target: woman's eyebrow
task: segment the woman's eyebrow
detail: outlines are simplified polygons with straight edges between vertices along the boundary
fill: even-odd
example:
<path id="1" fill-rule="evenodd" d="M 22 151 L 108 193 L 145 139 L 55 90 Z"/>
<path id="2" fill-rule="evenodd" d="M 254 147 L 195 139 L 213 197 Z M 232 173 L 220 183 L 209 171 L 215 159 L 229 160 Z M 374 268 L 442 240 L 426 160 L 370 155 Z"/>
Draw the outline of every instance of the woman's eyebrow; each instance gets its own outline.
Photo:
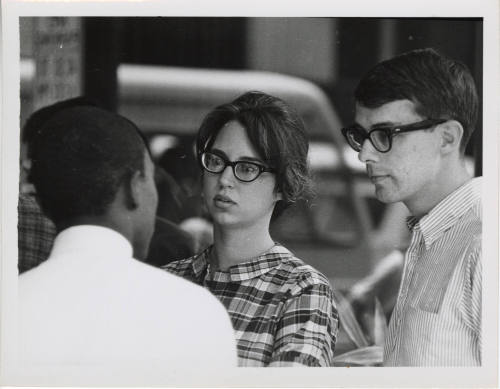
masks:
<path id="1" fill-rule="evenodd" d="M 237 159 L 239 161 L 257 162 L 256 163 L 264 164 L 264 160 L 263 162 L 262 159 L 254 157 L 248 156 L 242 156 Z M 224 158 L 229 161 L 229 159 L 227 155 L 224 151 L 221 150 L 216 148 L 212 148 L 211 151 L 211 152 L 220 156 Z"/>
<path id="2" fill-rule="evenodd" d="M 215 148 L 211 148 L 209 151 L 212 153 L 217 155 L 227 160 L 229 160 L 227 154 L 223 151 L 219 149 Z"/>
<path id="3" fill-rule="evenodd" d="M 254 162 L 262 164 L 265 162 L 260 159 L 260 158 L 251 157 L 247 156 L 243 156 L 238 159 L 250 162 Z"/>

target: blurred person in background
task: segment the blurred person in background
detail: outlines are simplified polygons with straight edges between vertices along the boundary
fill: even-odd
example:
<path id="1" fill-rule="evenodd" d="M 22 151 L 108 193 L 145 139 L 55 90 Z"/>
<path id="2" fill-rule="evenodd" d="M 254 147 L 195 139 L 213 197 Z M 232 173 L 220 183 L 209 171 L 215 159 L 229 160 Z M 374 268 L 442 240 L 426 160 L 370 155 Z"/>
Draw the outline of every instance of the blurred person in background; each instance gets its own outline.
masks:
<path id="1" fill-rule="evenodd" d="M 18 272 L 20 274 L 37 266 L 48 258 L 56 235 L 56 230 L 54 225 L 50 219 L 43 213 L 38 204 L 34 195 L 20 192 L 18 200 Z"/>
<path id="2" fill-rule="evenodd" d="M 164 170 L 178 186 L 175 192 L 178 205 L 178 212 L 176 213 L 177 223 L 190 217 L 198 216 L 202 213 L 201 209 L 199 171 L 194 148 L 193 142 L 190 137 L 188 140 L 180 139 L 178 144 L 164 151 L 158 159 L 157 165 L 164 169 Z"/>
<path id="3" fill-rule="evenodd" d="M 236 346 L 230 320 L 222 304 L 203 288 L 141 262 L 146 256 L 154 228 L 157 203 L 157 193 L 154 180 L 154 168 L 148 148 L 136 126 L 125 118 L 93 106 L 77 106 L 58 110 L 39 128 L 30 153 L 32 165 L 30 173 L 42 210 L 53 220 L 58 233 L 49 258 L 38 266 L 20 275 L 18 295 L 20 362 L 27 368 L 78 368 L 90 373 L 119 371 L 126 377 L 145 371 L 163 372 L 183 367 L 201 366 L 213 368 L 236 366 Z M 200 332 L 199 319 L 205 317 L 203 328 Z"/>
<path id="4" fill-rule="evenodd" d="M 473 366 L 481 364 L 481 278 L 482 274 L 481 251 L 482 218 L 481 211 L 481 178 L 472 178 L 466 167 L 464 152 L 475 126 L 478 112 L 478 98 L 473 78 L 465 65 L 443 56 L 431 48 L 409 52 L 380 63 L 370 70 L 359 83 L 355 91 L 355 124 L 342 130 L 350 146 L 359 153 L 359 159 L 366 164 L 367 173 L 374 185 L 377 198 L 384 203 L 404 202 L 412 216 L 406 221 L 411 233 L 411 242 L 406 252 L 403 273 L 396 304 L 391 317 L 384 349 L 384 365 L 389 366 Z"/>
<path id="5" fill-rule="evenodd" d="M 198 165 L 196 159 L 194 147 L 189 140 L 181 140 L 179 144 L 172 148 L 167 149 L 158 160 L 158 164 L 177 184 L 177 189 L 175 192 L 176 202 L 178 206 L 176 214 L 176 222 L 181 229 L 189 234 L 193 240 L 193 253 L 199 253 L 213 243 L 213 227 L 202 201 L 201 196 L 200 179 Z M 158 212 L 160 216 L 168 212 L 171 202 L 164 201 L 160 201 Z M 183 259 L 189 256 L 181 257 L 177 256 L 170 258 L 177 259 Z"/>
<path id="6" fill-rule="evenodd" d="M 285 208 L 296 201 L 307 197 L 310 191 L 307 163 L 308 141 L 302 121 L 296 113 L 282 100 L 260 92 L 247 92 L 232 102 L 217 107 L 205 117 L 197 136 L 197 154 L 203 171 L 202 184 L 203 199 L 213 221 L 214 243 L 199 255 L 167 265 L 165 269 L 207 288 L 224 304 L 232 320 L 237 342 L 239 366 L 331 366 L 338 327 L 338 316 L 328 278 L 296 257 L 288 250 L 272 239 L 269 232 L 270 220 L 278 216 Z"/>
<path id="7" fill-rule="evenodd" d="M 179 192 L 179 187 L 175 180 L 161 167 L 157 165 L 155 168 L 155 182 L 158 193 L 158 208 L 155 220 L 155 230 L 151 242 L 149 251 L 145 261 L 147 263 L 157 267 L 163 266 L 175 260 L 186 258 L 195 254 L 196 243 L 194 235 L 186 231 L 179 227 L 182 196 Z"/>

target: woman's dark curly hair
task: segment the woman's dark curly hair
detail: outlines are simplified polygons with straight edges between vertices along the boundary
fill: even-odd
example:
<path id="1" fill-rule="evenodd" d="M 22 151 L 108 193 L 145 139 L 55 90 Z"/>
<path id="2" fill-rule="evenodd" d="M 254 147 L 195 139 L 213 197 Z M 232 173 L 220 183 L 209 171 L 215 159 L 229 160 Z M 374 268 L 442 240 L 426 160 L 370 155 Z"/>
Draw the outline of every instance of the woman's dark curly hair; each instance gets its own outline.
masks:
<path id="1" fill-rule="evenodd" d="M 230 121 L 236 121 L 244 127 L 251 142 L 264 162 L 276 170 L 276 190 L 282 193 L 282 200 L 277 203 L 273 213 L 273 218 L 279 216 L 287 207 L 301 199 L 308 199 L 312 193 L 307 161 L 308 149 L 308 139 L 304 124 L 297 112 L 279 98 L 257 91 L 251 91 L 240 96 L 230 103 L 218 106 L 205 117 L 199 129 L 196 144 L 197 158 L 205 151 L 210 150 L 221 128 Z"/>

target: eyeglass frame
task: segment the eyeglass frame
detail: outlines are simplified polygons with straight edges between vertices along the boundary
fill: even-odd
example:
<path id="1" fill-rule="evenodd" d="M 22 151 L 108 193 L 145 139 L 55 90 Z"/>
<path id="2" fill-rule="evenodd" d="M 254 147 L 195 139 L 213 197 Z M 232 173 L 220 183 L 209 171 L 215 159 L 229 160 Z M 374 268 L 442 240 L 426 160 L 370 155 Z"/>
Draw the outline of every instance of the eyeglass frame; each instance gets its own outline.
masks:
<path id="1" fill-rule="evenodd" d="M 369 139 L 373 147 L 380 153 L 388 153 L 392 148 L 392 141 L 393 137 L 401 133 L 423 130 L 446 122 L 449 119 L 434 119 L 430 118 L 417 122 L 403 125 L 399 125 L 383 127 L 377 127 L 367 132 L 360 126 L 354 125 L 340 129 L 350 147 L 357 152 L 361 151 L 365 140 Z M 389 145 L 387 150 L 381 150 L 372 142 L 371 134 L 376 131 L 383 131 L 387 136 Z M 355 129 L 361 129 L 364 131 L 359 131 L 363 137 L 363 141 L 360 145 L 359 150 L 354 147 L 349 140 L 348 132 Z"/>
<path id="2" fill-rule="evenodd" d="M 234 177 L 240 181 L 247 183 L 255 181 L 261 174 L 265 172 L 269 172 L 274 173 L 275 169 L 265 166 L 255 162 L 242 160 L 232 161 L 227 160 L 226 158 L 218 154 L 209 151 L 205 151 L 199 154 L 199 162 L 202 168 L 206 171 L 213 174 L 222 174 L 226 169 L 229 165 L 231 167 Z M 239 177 L 236 173 L 236 166 L 243 163 L 253 165 L 258 169 L 258 173 L 254 179 L 248 180 L 244 180 Z M 220 158 L 224 162 L 224 166 L 219 172 L 215 172 L 210 170 L 205 166 L 203 162 L 204 158 L 203 158 L 205 154 L 209 154 Z"/>

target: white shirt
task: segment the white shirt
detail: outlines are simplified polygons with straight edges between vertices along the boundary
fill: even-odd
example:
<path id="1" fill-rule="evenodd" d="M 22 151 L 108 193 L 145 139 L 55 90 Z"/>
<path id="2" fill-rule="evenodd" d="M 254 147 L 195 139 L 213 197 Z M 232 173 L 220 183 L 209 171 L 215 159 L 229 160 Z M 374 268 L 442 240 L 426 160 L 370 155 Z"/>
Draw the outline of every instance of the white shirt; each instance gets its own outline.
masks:
<path id="1" fill-rule="evenodd" d="M 412 232 L 412 240 L 406 255 L 402 279 L 397 302 L 391 317 L 384 353 L 384 365 L 389 366 L 481 366 L 481 295 L 482 291 L 481 238 L 482 225 L 481 190 L 481 178 L 476 178 L 469 181 L 445 198 L 426 215 L 419 220 L 411 217 L 408 222 Z"/>
<path id="2" fill-rule="evenodd" d="M 113 371 L 117 366 L 127 375 L 146 367 L 161 375 L 161 368 L 166 372 L 187 367 L 223 368 L 236 366 L 237 361 L 234 334 L 227 312 L 217 299 L 201 287 L 134 259 L 130 243 L 120 234 L 108 228 L 84 225 L 68 228 L 57 236 L 49 259 L 37 267 L 19 276 L 19 334 L 21 363 L 37 367 L 67 366 L 72 369 L 81 367 L 90 371 L 94 368 Z"/>

